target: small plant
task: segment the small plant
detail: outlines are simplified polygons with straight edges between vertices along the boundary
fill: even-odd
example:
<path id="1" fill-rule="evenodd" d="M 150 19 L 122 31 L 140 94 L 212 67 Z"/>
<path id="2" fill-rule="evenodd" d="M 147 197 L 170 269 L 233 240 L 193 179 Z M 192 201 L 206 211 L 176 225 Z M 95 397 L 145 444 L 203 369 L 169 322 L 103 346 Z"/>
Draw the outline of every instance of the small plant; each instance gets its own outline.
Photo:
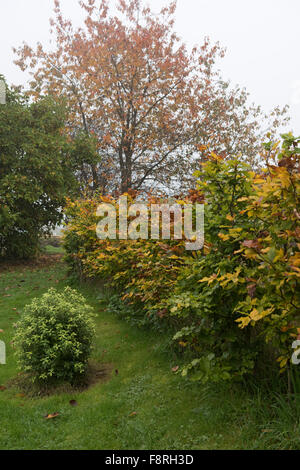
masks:
<path id="1" fill-rule="evenodd" d="M 23 316 L 17 325 L 17 332 L 14 339 L 19 364 L 23 370 L 33 375 L 33 379 L 46 383 L 59 382 L 67 382 L 71 383 L 83 377 L 86 371 L 88 360 L 90 356 L 94 332 L 94 326 L 92 308 L 85 303 L 84 297 L 67 286 L 61 293 L 51 288 L 40 298 L 33 299 L 32 303 L 25 307 Z"/>

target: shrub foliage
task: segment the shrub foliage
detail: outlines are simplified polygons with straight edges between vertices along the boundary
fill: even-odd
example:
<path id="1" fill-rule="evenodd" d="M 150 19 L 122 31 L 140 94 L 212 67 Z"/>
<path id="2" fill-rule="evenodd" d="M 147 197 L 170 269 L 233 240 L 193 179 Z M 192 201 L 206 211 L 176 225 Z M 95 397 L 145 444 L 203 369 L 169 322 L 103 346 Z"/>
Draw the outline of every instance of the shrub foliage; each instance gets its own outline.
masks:
<path id="1" fill-rule="evenodd" d="M 19 363 L 23 370 L 32 374 L 34 379 L 43 382 L 63 381 L 71 382 L 83 376 L 86 371 L 88 361 L 91 351 L 94 329 L 94 325 L 92 317 L 92 308 L 85 304 L 85 299 L 78 292 L 67 287 L 63 292 L 59 292 L 52 288 L 40 298 L 35 299 L 25 307 L 23 316 L 17 326 L 17 331 L 14 339 Z"/>

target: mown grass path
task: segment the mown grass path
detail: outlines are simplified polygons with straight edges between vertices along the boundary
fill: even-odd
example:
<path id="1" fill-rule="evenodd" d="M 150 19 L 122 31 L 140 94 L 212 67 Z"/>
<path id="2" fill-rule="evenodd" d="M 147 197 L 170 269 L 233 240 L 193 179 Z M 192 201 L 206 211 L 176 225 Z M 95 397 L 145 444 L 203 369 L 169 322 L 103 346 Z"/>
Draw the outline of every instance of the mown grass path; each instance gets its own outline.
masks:
<path id="1" fill-rule="evenodd" d="M 112 371 L 108 380 L 98 383 L 81 393 L 63 393 L 41 398 L 25 396 L 15 387 L 7 387 L 7 383 L 18 374 L 11 342 L 14 331 L 14 325 L 22 312 L 24 305 L 34 297 L 38 297 L 50 287 L 63 288 L 68 282 L 63 264 L 58 262 L 41 267 L 18 267 L 0 272 L 0 330 L 0 339 L 7 344 L 7 365 L 0 365 L 0 386 L 6 386 L 0 393 L 0 449 L 188 449 L 246 449 L 278 447 L 278 439 L 271 429 L 263 428 L 272 425 L 269 413 L 265 418 L 253 411 L 253 407 L 258 406 L 259 398 L 254 399 L 244 392 L 235 388 L 205 387 L 188 383 L 171 371 L 176 364 L 176 358 L 163 350 L 163 341 L 156 333 L 137 329 L 119 319 L 99 304 L 96 287 L 86 285 L 77 287 L 95 309 L 97 316 L 97 337 L 92 360 L 110 365 Z M 59 416 L 52 420 L 45 420 L 43 416 L 59 411 Z M 70 406 L 70 400 L 76 400 L 78 406 Z M 292 442 L 293 449 L 298 443 Z"/>

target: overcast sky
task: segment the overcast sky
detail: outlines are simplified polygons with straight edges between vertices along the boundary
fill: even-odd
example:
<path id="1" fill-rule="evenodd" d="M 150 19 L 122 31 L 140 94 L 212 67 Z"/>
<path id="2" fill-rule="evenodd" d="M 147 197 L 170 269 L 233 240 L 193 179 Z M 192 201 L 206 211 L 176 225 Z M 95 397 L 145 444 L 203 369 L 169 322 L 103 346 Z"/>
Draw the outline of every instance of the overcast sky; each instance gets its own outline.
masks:
<path id="1" fill-rule="evenodd" d="M 202 44 L 204 36 L 208 36 L 214 41 L 219 41 L 227 50 L 226 56 L 219 64 L 223 77 L 245 87 L 250 93 L 252 101 L 263 106 L 267 112 L 274 106 L 289 104 L 292 120 L 291 127 L 298 136 L 300 132 L 300 63 L 299 59 L 300 31 L 299 23 L 300 15 L 300 0 L 178 0 L 175 29 L 187 45 Z M 32 46 L 39 40 L 42 44 L 49 44 L 49 18 L 52 12 L 53 0 L 0 0 L 0 36 L 1 52 L 0 71 L 11 84 L 25 84 L 29 76 L 13 64 L 14 56 L 11 48 L 19 46 L 25 41 Z M 79 8 L 77 0 L 61 0 L 62 7 L 67 16 L 72 18 L 76 25 L 80 25 L 83 19 L 83 11 Z M 151 0 L 147 2 L 155 10 L 166 4 L 166 0 Z"/>

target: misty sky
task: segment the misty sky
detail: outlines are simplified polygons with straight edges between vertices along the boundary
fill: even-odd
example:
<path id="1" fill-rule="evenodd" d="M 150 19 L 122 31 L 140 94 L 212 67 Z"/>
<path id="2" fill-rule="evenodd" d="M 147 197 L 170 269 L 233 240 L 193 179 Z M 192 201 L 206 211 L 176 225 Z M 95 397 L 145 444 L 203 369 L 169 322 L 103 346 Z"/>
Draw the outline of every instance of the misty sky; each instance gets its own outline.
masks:
<path id="1" fill-rule="evenodd" d="M 298 136 L 300 132 L 300 63 L 299 59 L 300 29 L 299 25 L 300 13 L 300 0 L 178 0 L 175 29 L 187 45 L 202 44 L 204 36 L 208 36 L 214 41 L 219 41 L 227 50 L 225 58 L 218 64 L 224 79 L 230 79 L 233 83 L 245 86 L 251 95 L 251 100 L 260 105 L 267 111 L 276 105 L 290 104 L 291 127 Z M 26 84 L 28 77 L 27 73 L 22 72 L 13 64 L 14 56 L 11 48 L 20 46 L 24 40 L 30 45 L 35 45 L 38 40 L 43 44 L 49 44 L 49 18 L 52 12 L 53 0 L 0 0 L 0 39 L 1 49 L 0 71 L 10 84 Z M 83 12 L 78 5 L 77 0 L 60 0 L 65 14 L 73 19 L 75 25 L 80 25 L 84 17 Z M 166 0 L 150 0 L 146 2 L 156 11 L 166 4 Z"/>

